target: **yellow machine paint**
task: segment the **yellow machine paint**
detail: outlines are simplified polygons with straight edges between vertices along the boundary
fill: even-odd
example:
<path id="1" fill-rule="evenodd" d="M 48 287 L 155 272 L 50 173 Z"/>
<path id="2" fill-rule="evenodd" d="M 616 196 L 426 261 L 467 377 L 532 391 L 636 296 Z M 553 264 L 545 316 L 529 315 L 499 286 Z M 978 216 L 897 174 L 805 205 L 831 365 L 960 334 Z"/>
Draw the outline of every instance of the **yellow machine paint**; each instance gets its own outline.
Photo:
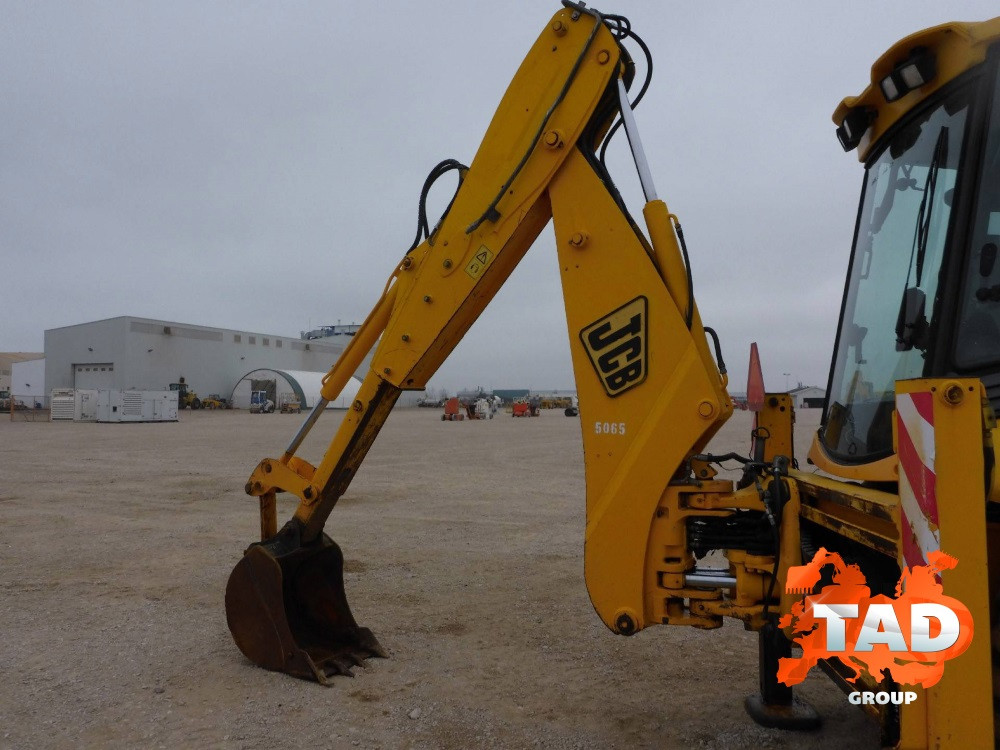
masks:
<path id="1" fill-rule="evenodd" d="M 549 220 L 553 219 L 573 364 L 578 389 L 586 471 L 585 577 L 594 608 L 609 629 L 628 636 L 657 623 L 717 629 L 728 616 L 761 633 L 761 694 L 747 701 L 752 716 L 768 726 L 803 728 L 816 725 L 817 715 L 774 681 L 777 659 L 789 653 L 789 641 L 775 623 L 801 597 L 784 592 L 787 572 L 817 535 L 831 548 L 872 560 L 885 585 L 907 549 L 895 454 L 855 466 L 838 463 L 815 442 L 811 455 L 827 475 L 798 470 L 793 449 L 794 412 L 788 394 L 767 394 L 740 483 L 717 479 L 713 465 L 729 459 L 703 453 L 733 408 L 718 346 L 714 355 L 693 294 L 680 225 L 643 175 L 645 232 L 630 217 L 596 153 L 618 112 L 629 126 L 630 109 L 622 97 L 634 74 L 620 19 L 567 2 L 541 33 L 510 84 L 470 167 L 460 169 L 460 186 L 439 225 L 402 257 L 367 320 L 324 381 L 321 400 L 281 458 L 260 461 L 245 488 L 260 501 L 262 542 L 250 545 L 227 585 L 227 620 L 240 649 L 258 665 L 329 683 L 332 676 L 384 651 L 371 632 L 355 623 L 343 592 L 341 550 L 322 532 L 327 518 L 347 487 L 402 390 L 422 389 L 502 285 Z M 941 547 L 962 557 L 958 571 L 947 575 L 948 591 L 974 611 L 978 634 L 972 650 L 949 665 L 944 679 L 917 702 L 895 711 L 877 709 L 885 744 L 908 748 L 992 746 L 992 691 L 988 633 L 993 585 L 984 508 L 1000 492 L 993 452 L 995 424 L 985 391 L 977 379 L 900 380 L 898 393 L 933 393 Z M 873 67 L 873 87 L 838 108 L 838 122 L 860 107 L 877 109 L 865 152 L 899 119 L 955 76 L 981 63 L 1000 30 L 996 21 L 981 25 L 948 25 L 902 41 Z M 372 365 L 329 448 L 317 467 L 294 455 L 306 434 L 373 347 Z M 917 41 L 941 52 L 934 86 L 884 106 L 877 99 L 877 83 Z M 274 506 L 277 492 L 293 493 L 300 501 L 292 519 L 279 530 Z M 728 568 L 702 570 L 697 561 L 709 548 L 724 552 Z M 645 166 L 636 132 L 628 131 L 641 177 Z M 848 690 L 835 659 L 824 669 Z"/>

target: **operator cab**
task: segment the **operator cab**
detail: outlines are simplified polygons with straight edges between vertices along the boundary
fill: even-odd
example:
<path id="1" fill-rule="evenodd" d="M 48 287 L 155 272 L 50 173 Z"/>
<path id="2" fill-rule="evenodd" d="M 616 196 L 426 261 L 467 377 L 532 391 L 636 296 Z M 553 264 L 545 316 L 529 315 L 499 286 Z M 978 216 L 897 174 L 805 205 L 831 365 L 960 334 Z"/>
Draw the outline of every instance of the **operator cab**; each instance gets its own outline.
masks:
<path id="1" fill-rule="evenodd" d="M 872 67 L 872 83 L 861 96 L 844 99 L 834 116 L 845 151 L 857 147 L 866 171 L 823 417 L 810 457 L 820 468 L 841 476 L 872 481 L 894 481 L 892 414 L 895 406 L 895 381 L 923 377 L 978 377 L 985 383 L 994 409 L 1000 411 L 1000 76 L 1000 20 L 974 24 L 946 24 L 906 38 L 893 47 Z"/>

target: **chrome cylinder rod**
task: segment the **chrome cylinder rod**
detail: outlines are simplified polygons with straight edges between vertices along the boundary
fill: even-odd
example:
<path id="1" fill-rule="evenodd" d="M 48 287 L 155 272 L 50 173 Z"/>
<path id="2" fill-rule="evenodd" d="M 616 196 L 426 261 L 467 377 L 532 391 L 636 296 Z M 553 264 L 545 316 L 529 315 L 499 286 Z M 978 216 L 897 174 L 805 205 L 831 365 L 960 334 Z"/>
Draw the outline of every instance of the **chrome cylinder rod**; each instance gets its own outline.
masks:
<path id="1" fill-rule="evenodd" d="M 728 571 L 722 571 L 702 570 L 696 569 L 690 573 L 684 576 L 685 584 L 693 586 L 704 586 L 726 588 L 735 588 L 737 582 L 735 577 L 728 575 Z"/>
<path id="2" fill-rule="evenodd" d="M 617 82 L 621 114 L 626 133 L 637 169 L 641 185 L 647 202 L 657 200 L 657 196 L 651 173 L 631 107 L 623 81 L 620 77 Z"/>
<path id="3" fill-rule="evenodd" d="M 286 455 L 294 455 L 297 451 L 306 436 L 330 402 L 320 397 L 310 413 L 297 432 L 286 450 Z"/>

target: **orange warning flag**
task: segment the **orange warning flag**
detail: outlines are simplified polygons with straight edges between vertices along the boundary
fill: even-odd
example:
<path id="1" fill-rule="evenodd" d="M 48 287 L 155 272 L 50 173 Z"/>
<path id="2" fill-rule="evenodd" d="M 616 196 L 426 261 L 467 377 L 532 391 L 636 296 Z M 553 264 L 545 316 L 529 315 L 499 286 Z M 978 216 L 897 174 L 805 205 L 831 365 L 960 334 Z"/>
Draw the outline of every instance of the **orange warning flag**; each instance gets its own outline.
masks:
<path id="1" fill-rule="evenodd" d="M 751 344 L 748 378 L 747 381 L 747 409 L 754 412 L 760 412 L 764 405 L 765 391 L 761 366 L 756 341 Z"/>

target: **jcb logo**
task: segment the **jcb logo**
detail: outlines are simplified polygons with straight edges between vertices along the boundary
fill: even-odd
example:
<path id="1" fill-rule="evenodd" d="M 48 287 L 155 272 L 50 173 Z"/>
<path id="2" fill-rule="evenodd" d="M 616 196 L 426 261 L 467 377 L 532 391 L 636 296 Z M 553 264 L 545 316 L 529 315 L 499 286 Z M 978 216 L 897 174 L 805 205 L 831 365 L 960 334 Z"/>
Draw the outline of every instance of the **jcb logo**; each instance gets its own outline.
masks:
<path id="1" fill-rule="evenodd" d="M 597 373 L 608 395 L 614 397 L 643 382 L 646 376 L 646 336 L 647 298 L 640 296 L 583 329 L 580 333 L 580 338 Z"/>

